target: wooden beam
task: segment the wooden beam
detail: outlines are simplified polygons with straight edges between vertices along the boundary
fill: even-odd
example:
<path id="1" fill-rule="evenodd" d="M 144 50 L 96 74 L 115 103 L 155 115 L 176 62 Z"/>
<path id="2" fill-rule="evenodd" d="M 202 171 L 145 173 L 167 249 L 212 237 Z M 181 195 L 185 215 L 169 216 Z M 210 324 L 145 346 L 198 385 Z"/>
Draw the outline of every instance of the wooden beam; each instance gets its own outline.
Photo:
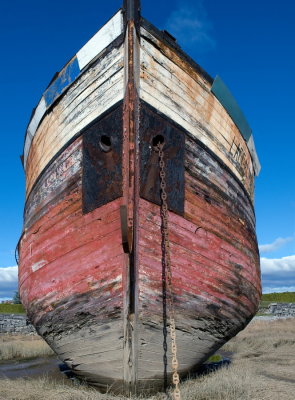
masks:
<path id="1" fill-rule="evenodd" d="M 138 85 L 139 81 L 139 54 L 140 48 L 138 31 L 136 27 L 136 21 L 139 25 L 139 1 L 124 1 L 125 35 L 125 52 L 124 56 L 125 80 L 124 86 L 125 90 L 123 110 L 123 161 L 122 165 L 123 169 L 123 204 L 127 210 L 128 240 L 129 254 L 126 255 L 124 286 L 124 386 L 126 395 L 136 395 L 137 387 L 138 354 L 137 323 L 137 310 L 138 306 L 137 301 L 138 295 L 137 280 L 138 270 L 138 215 L 139 193 L 139 101 Z"/>
<path id="2" fill-rule="evenodd" d="M 123 6 L 124 20 L 124 25 L 127 26 L 128 21 L 133 21 L 135 25 L 137 32 L 139 32 L 139 28 L 141 15 L 141 4 L 140 0 L 124 0 Z"/>

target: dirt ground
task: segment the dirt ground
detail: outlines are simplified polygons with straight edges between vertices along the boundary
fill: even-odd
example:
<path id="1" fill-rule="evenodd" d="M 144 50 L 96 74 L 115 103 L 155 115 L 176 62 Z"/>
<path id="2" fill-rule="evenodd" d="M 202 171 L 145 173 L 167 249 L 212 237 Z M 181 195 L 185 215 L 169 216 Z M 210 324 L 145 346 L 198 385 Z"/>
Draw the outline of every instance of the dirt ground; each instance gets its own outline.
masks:
<path id="1" fill-rule="evenodd" d="M 220 369 L 213 373 L 186 381 L 181 386 L 181 392 L 182 400 L 295 400 L 295 317 L 290 319 L 270 320 L 265 321 L 257 319 L 253 320 L 245 330 L 241 332 L 223 347 L 222 351 L 231 352 L 232 365 Z M 63 378 L 53 380 L 48 376 L 36 379 L 0 380 L 0 400 L 121 400 L 123 397 L 115 397 L 109 394 L 101 394 L 90 388 L 75 385 Z M 146 400 L 158 400 L 167 399 L 166 395 L 158 394 Z"/>

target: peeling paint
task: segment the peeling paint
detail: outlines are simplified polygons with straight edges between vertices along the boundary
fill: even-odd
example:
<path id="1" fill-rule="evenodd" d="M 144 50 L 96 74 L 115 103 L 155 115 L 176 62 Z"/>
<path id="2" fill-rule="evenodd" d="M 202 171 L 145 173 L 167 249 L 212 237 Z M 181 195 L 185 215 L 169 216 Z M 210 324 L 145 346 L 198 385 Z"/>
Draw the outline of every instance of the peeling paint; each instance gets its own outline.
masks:
<path id="1" fill-rule="evenodd" d="M 47 261 L 45 260 L 41 260 L 37 262 L 31 266 L 32 271 L 35 272 L 46 265 L 47 263 Z"/>
<path id="2" fill-rule="evenodd" d="M 157 163 L 150 143 L 155 132 L 168 139 L 164 150 L 167 169 L 168 196 L 175 196 L 169 204 L 169 230 L 173 288 L 180 374 L 184 376 L 245 326 L 256 312 L 261 292 L 259 258 L 255 229 L 255 218 L 252 199 L 254 178 L 252 161 L 246 145 L 222 106 L 210 92 L 211 82 L 208 76 L 182 56 L 180 52 L 145 29 L 138 35 L 138 21 L 125 19 L 125 26 L 128 30 L 123 43 L 103 55 L 84 71 L 42 120 L 34 137 L 27 161 L 27 200 L 25 210 L 25 232 L 20 243 L 19 281 L 21 298 L 34 325 L 62 360 L 69 363 L 76 374 L 103 390 L 146 391 L 149 385 L 155 390 L 165 387 L 163 374 L 171 375 L 170 354 L 165 352 L 165 335 L 169 334 L 166 311 L 161 228 Z M 111 142 L 115 135 L 119 143 L 112 155 L 109 141 L 101 142 L 102 135 L 108 135 Z M 125 238 L 125 248 L 122 244 L 122 224 Z M 140 4 L 132 0 L 124 4 Z M 122 222 L 122 206 L 126 212 Z"/>

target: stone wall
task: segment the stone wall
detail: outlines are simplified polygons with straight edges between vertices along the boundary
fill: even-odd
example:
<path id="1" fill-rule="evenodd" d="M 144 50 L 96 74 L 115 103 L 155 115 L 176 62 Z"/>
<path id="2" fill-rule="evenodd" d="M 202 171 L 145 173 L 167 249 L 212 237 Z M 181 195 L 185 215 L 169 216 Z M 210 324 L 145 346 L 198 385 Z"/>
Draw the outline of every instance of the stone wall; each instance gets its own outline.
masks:
<path id="1" fill-rule="evenodd" d="M 27 315 L 7 314 L 0 314 L 0 334 L 2 333 L 23 334 L 36 334 L 35 328 L 30 324 L 26 316 Z"/>
<path id="2" fill-rule="evenodd" d="M 295 317 L 295 303 L 273 303 L 269 305 L 268 310 L 269 313 L 278 316 L 286 316 L 286 317 L 290 316 Z"/>

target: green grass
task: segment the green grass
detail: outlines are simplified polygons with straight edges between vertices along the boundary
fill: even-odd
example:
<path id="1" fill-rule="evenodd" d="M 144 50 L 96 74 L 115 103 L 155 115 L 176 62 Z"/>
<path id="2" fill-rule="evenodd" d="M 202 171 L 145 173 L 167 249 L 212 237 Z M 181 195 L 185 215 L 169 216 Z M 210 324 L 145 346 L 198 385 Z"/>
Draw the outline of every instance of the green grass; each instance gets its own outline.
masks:
<path id="1" fill-rule="evenodd" d="M 0 313 L 17 314 L 25 314 L 25 310 L 22 304 L 0 304 Z"/>
<path id="2" fill-rule="evenodd" d="M 295 301 L 295 292 L 285 292 L 281 293 L 275 293 L 263 294 L 261 298 L 261 306 L 268 306 L 270 303 L 275 302 L 290 303 L 294 303 Z"/>

